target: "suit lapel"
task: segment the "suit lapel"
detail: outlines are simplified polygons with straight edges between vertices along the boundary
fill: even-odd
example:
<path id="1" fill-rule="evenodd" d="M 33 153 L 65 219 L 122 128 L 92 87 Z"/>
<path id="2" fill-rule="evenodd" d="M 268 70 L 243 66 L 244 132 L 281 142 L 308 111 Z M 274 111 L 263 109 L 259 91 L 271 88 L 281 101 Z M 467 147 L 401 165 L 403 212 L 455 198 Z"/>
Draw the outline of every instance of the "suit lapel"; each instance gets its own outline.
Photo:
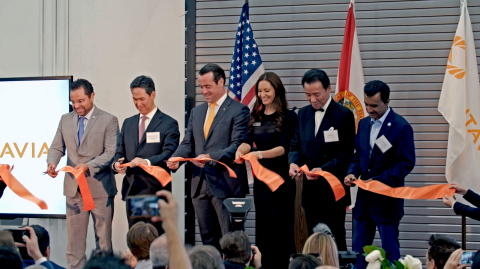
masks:
<path id="1" fill-rule="evenodd" d="M 136 148 L 139 144 L 139 139 L 138 135 L 139 131 L 139 124 L 140 114 L 136 114 L 138 115 L 135 115 L 132 122 L 133 126 L 131 128 L 133 132 L 133 134 L 135 146 Z"/>
<path id="2" fill-rule="evenodd" d="M 81 143 L 83 143 L 83 142 L 91 129 L 92 129 L 94 124 L 96 121 L 99 111 L 99 109 L 95 107 L 93 112 L 91 118 L 88 120 L 87 125 L 82 138 Z M 78 118 L 77 119 L 78 121 Z"/>
<path id="3" fill-rule="evenodd" d="M 227 96 L 227 97 L 223 103 L 220 107 L 216 115 L 215 116 L 211 126 L 208 133 L 206 141 L 207 141 L 213 131 L 215 127 L 228 110 L 229 106 L 232 101 L 232 99 L 231 98 Z"/>
<path id="4" fill-rule="evenodd" d="M 72 123 L 72 127 L 73 133 L 72 131 L 77 147 L 79 146 L 78 135 L 78 114 L 76 113 L 73 114 Z"/>
<path id="5" fill-rule="evenodd" d="M 394 120 L 395 116 L 392 108 L 390 111 L 385 120 L 382 124 L 382 126 L 377 136 L 377 139 L 381 137 L 383 134 L 386 138 L 387 137 L 389 132 L 391 129 L 392 123 Z M 374 160 L 375 155 L 382 151 L 378 148 L 379 147 L 374 145 L 370 159 L 370 162 L 373 158 Z"/>
<path id="6" fill-rule="evenodd" d="M 145 142 L 147 132 L 151 132 L 152 131 L 161 123 L 161 119 L 163 115 L 159 109 L 158 110 L 158 107 L 156 112 L 150 121 L 150 122 L 147 128 L 146 129 L 144 134 L 141 140 L 137 146 L 137 147 L 141 144 Z M 137 142 L 138 140 L 138 124 L 137 126 Z"/>
<path id="7" fill-rule="evenodd" d="M 200 135 L 202 143 L 205 143 L 205 139 L 203 126 L 205 125 L 205 121 L 207 120 L 207 116 L 206 115 L 208 108 L 208 103 L 203 103 L 203 104 L 199 106 L 198 111 L 199 109 L 199 114 L 200 120 L 203 116 L 204 120 L 200 122 L 201 121 L 197 122 L 198 121 L 193 122 L 193 124 L 200 123 L 196 125 L 195 131 L 200 133 Z M 193 116 L 193 115 L 194 114 L 190 115 Z"/>

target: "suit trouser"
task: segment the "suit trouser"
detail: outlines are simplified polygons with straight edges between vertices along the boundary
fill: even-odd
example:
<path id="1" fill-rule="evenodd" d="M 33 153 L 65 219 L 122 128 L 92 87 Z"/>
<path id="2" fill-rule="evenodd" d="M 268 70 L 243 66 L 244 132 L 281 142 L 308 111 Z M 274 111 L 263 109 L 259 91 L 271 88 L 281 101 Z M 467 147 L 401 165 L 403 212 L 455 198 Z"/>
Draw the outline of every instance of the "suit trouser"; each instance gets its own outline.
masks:
<path id="1" fill-rule="evenodd" d="M 313 234 L 313 229 L 317 224 L 322 223 L 326 224 L 331 230 L 336 242 L 339 251 L 347 251 L 346 238 L 345 222 L 346 212 L 346 205 L 337 204 L 333 205 L 325 206 L 326 207 L 318 206 L 312 206 L 304 207 L 308 231 L 309 236 Z"/>
<path id="2" fill-rule="evenodd" d="M 377 226 L 381 238 L 382 246 L 386 253 L 386 258 L 391 261 L 400 259 L 399 241 L 398 238 L 399 232 L 398 227 L 400 222 L 385 224 L 381 223 L 377 223 L 371 219 L 353 219 L 353 237 L 352 239 L 353 243 L 352 250 L 359 253 L 355 266 L 356 269 L 364 269 L 368 266 L 363 255 L 363 247 L 367 245 L 372 245 L 375 235 Z"/>
<path id="3" fill-rule="evenodd" d="M 208 187 L 206 180 L 202 180 L 202 185 L 200 189 L 199 194 L 197 197 L 192 198 L 192 202 L 195 210 L 203 245 L 212 245 L 220 250 L 220 246 L 219 241 L 223 235 L 230 231 L 230 224 L 228 212 L 226 208 L 223 204 L 224 199 L 213 196 Z"/>
<path id="4" fill-rule="evenodd" d="M 114 197 L 97 198 L 93 198 L 95 207 L 92 211 L 83 211 L 83 199 L 78 189 L 74 197 L 66 197 L 66 212 L 68 239 L 66 259 L 67 257 L 67 268 L 83 268 L 86 261 L 86 242 L 90 213 L 93 217 L 96 245 L 96 250 L 106 250 L 108 251 L 112 249 L 112 223 L 114 208 Z"/>

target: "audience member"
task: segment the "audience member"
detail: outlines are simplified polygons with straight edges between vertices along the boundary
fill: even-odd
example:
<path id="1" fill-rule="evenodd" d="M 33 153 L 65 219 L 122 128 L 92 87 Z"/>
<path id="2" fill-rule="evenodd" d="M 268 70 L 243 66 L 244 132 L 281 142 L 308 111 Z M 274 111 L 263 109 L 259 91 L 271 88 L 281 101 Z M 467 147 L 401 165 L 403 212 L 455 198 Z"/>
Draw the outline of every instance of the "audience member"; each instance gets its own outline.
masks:
<path id="1" fill-rule="evenodd" d="M 440 234 L 435 234 L 430 237 L 428 241 L 429 247 L 426 254 L 426 269 L 443 269 L 449 259 L 451 255 L 455 250 L 460 249 L 460 245 L 452 238 L 448 236 Z"/>
<path id="2" fill-rule="evenodd" d="M 189 255 L 190 259 L 193 269 L 225 269 L 220 252 L 214 247 L 210 245 L 197 245 L 191 250 Z"/>
<path id="3" fill-rule="evenodd" d="M 461 269 L 466 268 L 467 264 L 460 264 L 461 259 L 462 257 L 463 251 L 462 249 L 458 249 L 454 251 L 453 251 L 445 264 L 443 268 L 446 269 Z M 474 265 L 472 263 L 472 269 L 475 269 Z"/>
<path id="4" fill-rule="evenodd" d="M 242 231 L 234 231 L 226 234 L 222 237 L 220 241 L 221 251 L 222 251 L 225 269 L 242 269 L 251 264 L 251 267 L 258 268 L 256 269 L 262 268 L 261 259 L 262 255 L 261 254 L 256 246 L 251 246 L 251 243 L 247 235 Z"/>
<path id="5" fill-rule="evenodd" d="M 188 255 L 179 234 L 177 229 L 178 207 L 177 203 L 172 194 L 172 193 L 166 190 L 162 190 L 158 192 L 155 195 L 164 197 L 166 201 L 162 199 L 158 199 L 158 203 L 160 212 L 160 216 L 152 218 L 152 221 L 162 221 L 162 227 L 164 230 L 166 235 L 169 257 L 169 268 L 174 269 L 187 269 L 192 268 Z"/>
<path id="6" fill-rule="evenodd" d="M 22 267 L 22 262 L 20 257 L 17 251 L 13 250 L 9 247 L 4 245 L 0 245 L 0 263 L 2 267 L 2 268 L 17 269 L 21 269 Z"/>
<path id="7" fill-rule="evenodd" d="M 167 239 L 165 234 L 162 234 L 161 236 L 155 239 L 152 243 L 150 247 L 150 251 L 149 251 L 151 263 L 152 263 L 152 269 L 166 269 L 168 266 L 169 256 L 168 252 Z"/>
<path id="8" fill-rule="evenodd" d="M 149 254 L 150 245 L 158 236 L 158 232 L 156 228 L 152 224 L 141 221 L 134 224 L 130 229 L 127 234 L 127 245 L 131 252 L 138 262 L 135 267 L 137 269 L 144 269 L 151 268 L 152 265 Z"/>
<path id="9" fill-rule="evenodd" d="M 443 199 L 444 204 L 452 208 L 457 215 L 464 215 L 473 219 L 480 221 L 480 208 L 471 207 L 462 203 L 458 202 L 452 197 L 446 195 Z M 480 195 L 465 187 L 457 183 L 451 183 L 451 186 L 448 188 L 453 188 L 457 194 L 459 194 L 463 196 L 465 200 L 466 200 L 475 206 L 480 206 Z"/>
<path id="10" fill-rule="evenodd" d="M 35 232 L 36 236 L 37 236 L 39 249 L 41 254 L 45 257 L 45 261 L 50 259 L 50 255 L 51 251 L 50 246 L 50 239 L 48 231 L 43 227 L 39 225 L 32 225 L 29 227 L 32 227 Z M 35 260 L 23 260 L 23 265 L 24 267 L 29 266 L 35 264 Z M 54 269 L 64 269 L 66 268 L 60 266 L 54 262 L 50 261 Z"/>
<path id="11" fill-rule="evenodd" d="M 83 269 L 113 269 L 111 268 L 120 269 L 130 269 L 130 267 L 126 264 L 124 259 L 120 257 L 109 251 L 98 250 L 94 250 L 90 258 L 86 263 Z"/>
<path id="12" fill-rule="evenodd" d="M 471 269 L 480 269 L 480 250 L 478 251 L 477 251 L 473 259 L 473 260 L 472 264 Z"/>
<path id="13" fill-rule="evenodd" d="M 17 248 L 14 241 L 13 235 L 7 230 L 1 230 L 0 233 L 0 247 L 8 248 L 9 249 L 18 254 Z"/>
<path id="14" fill-rule="evenodd" d="M 302 254 L 304 255 L 299 255 L 291 260 L 288 269 L 314 269 L 319 266 L 322 266 L 322 262 L 318 259 L 312 255 L 308 254 Z"/>
<path id="15" fill-rule="evenodd" d="M 26 269 L 46 269 L 46 267 L 41 265 L 40 265 L 35 264 L 31 265 L 27 267 L 24 268 Z"/>
<path id="16" fill-rule="evenodd" d="M 309 237 L 305 243 L 302 253 L 304 254 L 313 253 L 321 253 L 322 262 L 324 265 L 328 265 L 336 267 L 339 267 L 338 250 L 335 241 L 332 236 L 326 233 L 320 232 L 316 232 Z"/>

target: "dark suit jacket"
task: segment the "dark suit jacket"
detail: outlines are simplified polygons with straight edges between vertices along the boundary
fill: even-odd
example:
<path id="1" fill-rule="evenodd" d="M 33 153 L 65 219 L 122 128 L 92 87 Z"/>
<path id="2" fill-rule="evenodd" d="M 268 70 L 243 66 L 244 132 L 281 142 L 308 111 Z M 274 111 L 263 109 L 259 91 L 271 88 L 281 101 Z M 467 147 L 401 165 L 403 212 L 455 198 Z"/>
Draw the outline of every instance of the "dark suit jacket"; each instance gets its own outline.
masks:
<path id="1" fill-rule="evenodd" d="M 384 153 L 375 145 L 369 159 L 371 118 L 367 117 L 363 119 L 359 122 L 357 135 L 355 142 L 355 153 L 349 167 L 348 174 L 354 174 L 358 179 L 359 175 L 363 181 L 372 178 L 392 187 L 397 187 L 404 186 L 404 179 L 411 172 L 415 165 L 415 150 L 413 132 L 411 125 L 401 116 L 397 114 L 391 109 L 384 122 L 377 137 L 380 138 L 383 134 L 392 145 L 392 147 Z M 404 203 L 403 199 L 393 198 L 358 189 L 357 198 L 353 213 L 354 219 L 362 219 L 369 216 L 377 223 L 391 223 L 400 221 L 404 214 Z"/>
<path id="2" fill-rule="evenodd" d="M 0 199 L 3 195 L 3 193 L 6 187 L 6 183 L 5 185 L 4 181 L 0 181 Z"/>
<path id="3" fill-rule="evenodd" d="M 46 261 L 40 264 L 48 269 L 65 269 L 65 268 L 58 265 L 51 261 Z M 31 260 L 23 260 L 22 262 L 23 268 L 25 268 L 27 267 L 35 264 L 35 261 Z"/>
<path id="4" fill-rule="evenodd" d="M 219 164 L 214 163 L 208 164 L 202 169 L 194 165 L 191 193 L 192 197 L 196 197 L 199 188 L 203 180 L 207 180 L 207 185 L 213 195 L 218 198 L 237 197 L 243 197 L 248 191 L 248 184 L 246 178 L 245 166 L 234 164 L 235 153 L 239 145 L 246 141 L 247 126 L 249 119 L 249 108 L 227 96 L 227 97 L 219 109 L 210 128 L 207 138 L 204 137 L 204 124 L 208 107 L 208 103 L 204 103 L 192 109 L 184 139 L 183 140 L 176 151 L 173 155 L 175 157 L 195 157 L 201 154 L 209 154 L 212 159 L 220 161 L 228 165 L 235 171 L 237 178 L 230 177 L 226 168 Z"/>
<path id="5" fill-rule="evenodd" d="M 299 110 L 295 136 L 291 143 L 291 149 L 289 155 L 289 163 L 294 163 L 300 166 L 306 164 L 309 169 L 320 168 L 335 175 L 343 184 L 343 180 L 347 173 L 348 166 L 353 155 L 355 136 L 355 122 L 353 113 L 348 109 L 331 100 L 318 131 L 317 136 L 315 136 L 315 112 L 310 105 L 306 106 Z M 326 180 L 322 178 L 318 180 L 307 180 L 305 177 L 303 182 L 302 207 L 315 207 L 324 206 L 335 202 L 333 191 Z M 324 132 L 332 127 L 338 131 L 339 138 L 339 142 L 333 142 L 325 143 Z M 346 191 L 346 195 L 338 201 L 346 206 L 350 204 L 350 190 L 344 185 Z"/>
<path id="6" fill-rule="evenodd" d="M 464 215 L 473 219 L 478 220 L 480 221 L 480 208 L 474 208 L 459 202 L 455 202 L 454 207 L 454 212 L 458 215 Z M 468 190 L 468 191 L 463 197 L 469 202 L 478 207 L 480 206 L 480 195 L 477 194 L 471 190 Z"/>
<path id="7" fill-rule="evenodd" d="M 123 157 L 125 158 L 124 164 L 137 157 L 150 160 L 152 166 L 159 166 L 170 172 L 164 161 L 168 160 L 177 148 L 179 143 L 179 129 L 177 121 L 164 113 L 157 109 L 148 126 L 140 142 L 138 136 L 140 114 L 138 114 L 126 119 L 123 123 L 120 136 L 118 137 L 116 155 L 115 153 L 114 162 Z M 154 194 L 159 190 L 164 189 L 159 181 L 139 167 L 127 168 L 122 187 L 122 199 L 129 195 L 146 194 Z M 160 132 L 160 142 L 156 143 L 146 143 L 146 135 L 149 132 Z M 171 190 L 171 183 L 165 186 L 165 189 Z"/>

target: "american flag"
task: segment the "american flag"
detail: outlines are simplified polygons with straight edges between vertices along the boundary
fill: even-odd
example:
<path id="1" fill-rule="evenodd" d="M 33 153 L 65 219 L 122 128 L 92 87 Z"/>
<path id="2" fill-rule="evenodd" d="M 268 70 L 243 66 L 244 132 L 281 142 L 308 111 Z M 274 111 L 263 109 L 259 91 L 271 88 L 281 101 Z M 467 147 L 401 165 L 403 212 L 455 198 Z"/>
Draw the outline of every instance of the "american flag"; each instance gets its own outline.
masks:
<path id="1" fill-rule="evenodd" d="M 236 38 L 234 52 L 231 63 L 228 91 L 228 95 L 232 98 L 252 108 L 256 99 L 254 86 L 259 77 L 265 72 L 259 52 L 258 47 L 253 37 L 253 31 L 250 24 L 249 17 L 249 8 L 248 3 L 245 3 L 242 10 L 236 34 Z"/>

